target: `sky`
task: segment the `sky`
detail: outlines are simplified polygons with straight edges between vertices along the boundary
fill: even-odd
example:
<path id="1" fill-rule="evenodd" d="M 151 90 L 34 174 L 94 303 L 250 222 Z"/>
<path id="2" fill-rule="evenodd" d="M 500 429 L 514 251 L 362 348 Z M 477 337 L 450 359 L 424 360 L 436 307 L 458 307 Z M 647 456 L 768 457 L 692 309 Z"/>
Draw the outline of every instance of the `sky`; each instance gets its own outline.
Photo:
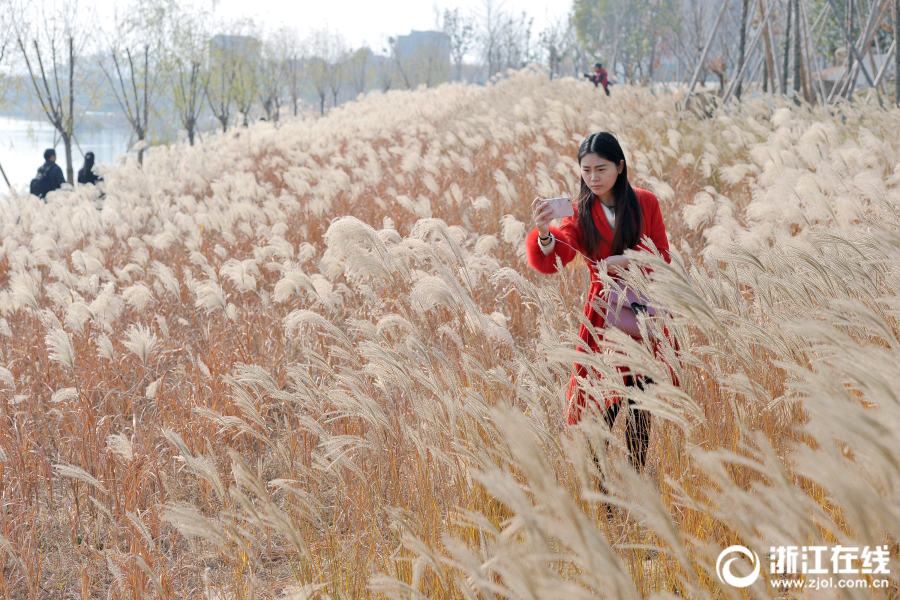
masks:
<path id="1" fill-rule="evenodd" d="M 304 37 L 310 30 L 326 27 L 343 35 L 350 46 L 358 47 L 365 42 L 378 53 L 382 40 L 389 36 L 408 34 L 412 29 L 421 30 L 434 29 L 436 13 L 443 14 L 444 9 L 459 7 L 463 13 L 482 10 L 485 0 L 463 0 L 435 2 L 428 0 L 393 0 L 389 2 L 364 0 L 252 0 L 217 0 L 214 14 L 218 17 L 229 19 L 250 17 L 267 28 L 275 29 L 284 25 L 293 26 Z M 495 5 L 500 4 L 506 10 L 518 14 L 524 11 L 534 18 L 533 32 L 535 36 L 550 23 L 567 15 L 571 6 L 571 0 L 493 0 Z"/>

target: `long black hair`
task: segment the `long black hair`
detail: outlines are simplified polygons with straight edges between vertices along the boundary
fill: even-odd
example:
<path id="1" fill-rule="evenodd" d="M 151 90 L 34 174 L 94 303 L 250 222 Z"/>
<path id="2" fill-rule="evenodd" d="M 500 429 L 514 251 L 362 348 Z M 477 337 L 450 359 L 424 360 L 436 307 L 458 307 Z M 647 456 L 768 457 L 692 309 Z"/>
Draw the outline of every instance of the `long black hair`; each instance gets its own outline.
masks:
<path id="1" fill-rule="evenodd" d="M 638 244 L 641 238 L 642 226 L 642 215 L 636 193 L 628 180 L 627 164 L 621 147 L 618 141 L 610 132 L 600 132 L 589 135 L 580 145 L 578 156 L 579 167 L 584 156 L 595 153 L 600 157 L 622 167 L 612 190 L 614 199 L 615 227 L 611 244 L 611 255 L 618 255 Z M 600 202 L 585 182 L 582 175 L 580 190 L 577 201 L 583 246 L 588 256 L 594 258 L 598 256 L 602 235 L 595 224 L 592 212 L 594 202 Z"/>

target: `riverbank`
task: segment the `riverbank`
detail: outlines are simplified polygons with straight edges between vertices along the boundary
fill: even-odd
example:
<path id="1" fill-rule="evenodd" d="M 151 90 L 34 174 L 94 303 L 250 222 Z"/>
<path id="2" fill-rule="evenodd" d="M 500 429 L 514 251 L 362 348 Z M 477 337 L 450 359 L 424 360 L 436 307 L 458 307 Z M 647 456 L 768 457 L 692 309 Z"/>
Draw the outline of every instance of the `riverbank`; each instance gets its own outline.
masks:
<path id="1" fill-rule="evenodd" d="M 64 147 L 53 127 L 46 121 L 0 115 L 0 164 L 11 185 L 18 191 L 27 191 L 28 185 L 43 161 L 42 155 L 44 150 L 51 147 L 56 148 L 59 164 L 65 173 L 67 166 Z M 109 117 L 93 115 L 76 128 L 75 137 L 77 144 L 73 144 L 73 167 L 76 172 L 83 166 L 83 154 L 89 151 L 94 152 L 96 163 L 100 165 L 111 164 L 129 149 L 130 129 L 117 123 L 112 123 Z M 6 182 L 0 180 L 0 194 L 8 193 Z"/>

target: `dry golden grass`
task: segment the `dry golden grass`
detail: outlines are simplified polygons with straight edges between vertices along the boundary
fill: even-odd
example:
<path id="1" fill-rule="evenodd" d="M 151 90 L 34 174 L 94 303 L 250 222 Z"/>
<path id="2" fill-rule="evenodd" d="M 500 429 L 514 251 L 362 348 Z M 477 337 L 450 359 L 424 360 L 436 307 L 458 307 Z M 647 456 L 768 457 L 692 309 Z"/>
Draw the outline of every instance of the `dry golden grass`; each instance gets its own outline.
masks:
<path id="1" fill-rule="evenodd" d="M 132 164 L 107 173 L 107 195 L 99 211 L 89 190 L 51 198 L 47 205 L 7 198 L 0 226 L 0 598 L 588 598 L 773 596 L 765 578 L 740 593 L 717 580 L 715 559 L 725 546 L 740 542 L 762 555 L 775 545 L 890 545 L 894 572 L 900 521 L 898 308 L 900 112 L 845 105 L 836 114 L 767 97 L 705 121 L 677 113 L 676 98 L 622 86 L 608 99 L 585 84 L 523 71 L 486 88 L 454 86 L 369 96 L 316 119 L 253 126 L 193 147 L 153 148 L 141 172 Z M 638 344 L 610 335 L 619 360 L 660 383 L 635 398 L 655 414 L 648 469 L 641 478 L 627 467 L 619 424 L 605 462 L 617 515 L 607 521 L 586 441 L 610 437 L 596 422 L 564 427 L 565 394 L 588 277 L 582 265 L 548 278 L 528 269 L 522 254 L 531 198 L 572 190 L 576 182 L 574 155 L 583 136 L 601 128 L 619 133 L 638 185 L 659 195 L 676 259 L 670 268 L 648 257 L 658 276 L 648 289 L 672 310 L 668 324 L 680 338 L 679 386 Z M 897 597 L 895 577 L 889 590 L 826 590 L 817 594 Z M 594 357 L 597 369 L 609 372 L 608 359 Z"/>

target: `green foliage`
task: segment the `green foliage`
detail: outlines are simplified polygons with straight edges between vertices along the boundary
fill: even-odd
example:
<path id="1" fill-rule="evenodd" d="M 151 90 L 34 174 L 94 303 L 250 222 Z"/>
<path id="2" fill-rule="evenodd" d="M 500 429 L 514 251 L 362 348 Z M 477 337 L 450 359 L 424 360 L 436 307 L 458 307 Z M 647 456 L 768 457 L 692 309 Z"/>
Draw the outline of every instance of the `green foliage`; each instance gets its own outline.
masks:
<path id="1" fill-rule="evenodd" d="M 677 34 L 680 27 L 680 16 L 677 0 L 626 0 L 622 3 L 609 0 L 574 0 L 572 19 L 578 39 L 587 49 L 596 52 L 598 57 L 608 62 L 618 61 L 624 66 L 626 79 L 643 79 L 652 77 L 653 71 L 657 65 L 659 52 L 663 39 Z"/>

